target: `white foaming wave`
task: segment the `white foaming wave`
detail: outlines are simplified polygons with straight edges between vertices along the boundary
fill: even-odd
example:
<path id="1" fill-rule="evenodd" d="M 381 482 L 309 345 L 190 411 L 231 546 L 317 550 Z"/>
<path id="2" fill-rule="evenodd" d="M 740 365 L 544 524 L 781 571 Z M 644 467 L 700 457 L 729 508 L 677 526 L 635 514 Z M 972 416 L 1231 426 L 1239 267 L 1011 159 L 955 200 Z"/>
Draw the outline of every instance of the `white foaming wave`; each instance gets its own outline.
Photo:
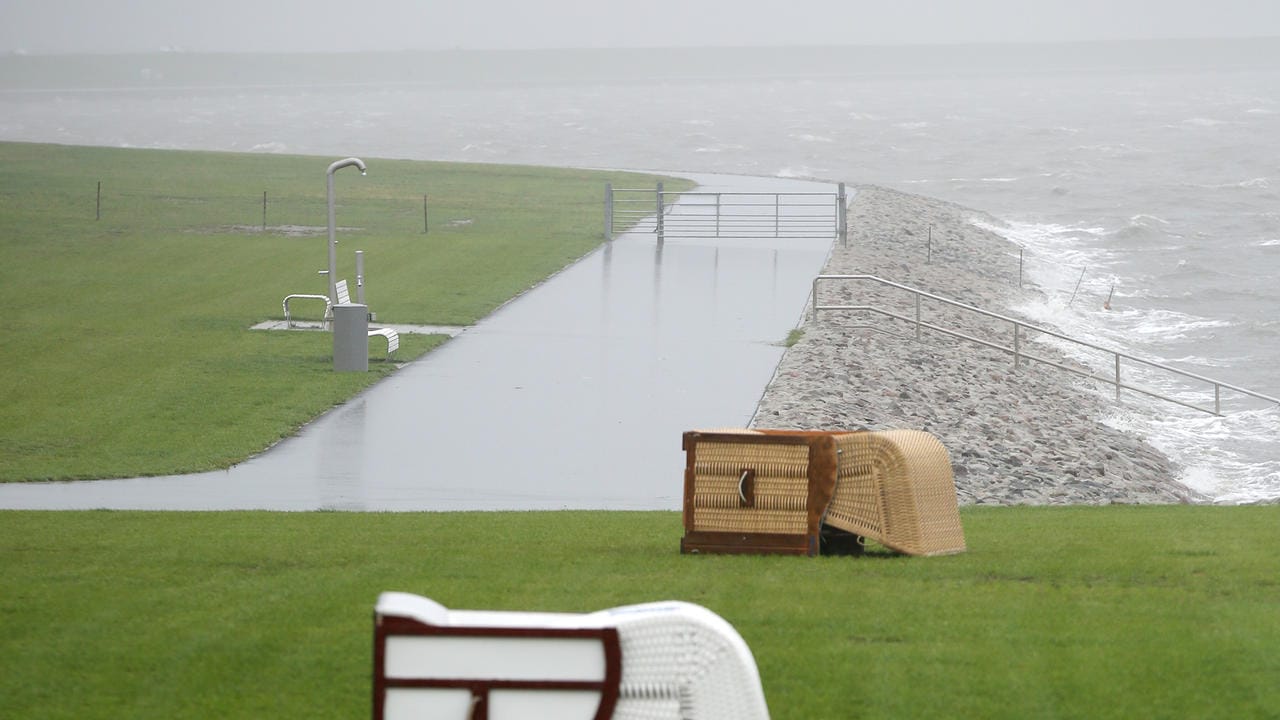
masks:
<path id="1" fill-rule="evenodd" d="M 719 153 L 727 151 L 736 151 L 745 149 L 745 146 L 734 144 L 720 144 L 695 148 L 693 152 L 698 153 Z"/>
<path id="2" fill-rule="evenodd" d="M 1104 237 L 1108 232 L 1103 228 L 1083 226 L 1069 226 L 1051 223 L 1039 223 L 1008 220 L 999 226 L 981 218 L 972 218 L 968 221 L 976 227 L 1003 237 L 1026 251 L 1024 259 L 1029 259 L 1028 267 L 1034 281 L 1044 287 L 1054 287 L 1069 279 L 1074 283 L 1075 277 L 1067 278 L 1068 274 L 1077 275 L 1081 269 L 1092 267 L 1105 267 L 1112 262 L 1113 254 L 1108 250 L 1101 248 L 1085 248 L 1080 246 L 1080 236 Z"/>
<path id="3" fill-rule="evenodd" d="M 699 119 L 689 119 L 683 121 L 684 124 L 693 126 L 704 127 L 710 127 L 715 125 L 715 122 L 711 120 Z"/>
<path id="4" fill-rule="evenodd" d="M 821 176 L 825 171 L 818 168 L 813 168 L 806 166 L 793 167 L 787 166 L 777 171 L 774 176 L 781 178 L 786 178 L 807 179 Z"/>
<path id="5" fill-rule="evenodd" d="M 1222 397 L 1225 416 L 1215 416 L 1172 405 L 1164 401 L 1127 391 L 1123 395 L 1124 401 L 1102 420 L 1105 424 L 1141 435 L 1185 470 L 1179 481 L 1219 503 L 1234 504 L 1280 500 L 1280 460 L 1272 460 L 1280 455 L 1280 407 L 1271 406 L 1261 409 L 1233 409 L 1229 403 L 1240 402 L 1255 407 L 1258 403 L 1224 389 Z M 1171 323 L 1200 328 L 1224 323 L 1168 312 L 1149 313 L 1137 309 L 1117 312 L 1071 307 L 1041 297 L 1015 309 L 1039 324 L 1100 347 L 1122 349 L 1134 338 L 1136 327 L 1167 329 Z M 1129 382 L 1208 410 L 1214 406 L 1213 386 L 1137 364 L 1126 363 L 1123 374 Z M 1110 376 L 1110 362 L 1101 359 L 1097 352 L 1056 338 L 1041 336 L 1040 340 L 1080 362 L 1093 366 L 1102 376 Z M 1201 375 L 1193 366 L 1225 367 L 1237 364 L 1235 359 L 1188 356 L 1162 362 L 1192 365 L 1191 371 Z M 1114 397 L 1113 387 L 1099 383 L 1085 385 L 1105 399 Z"/>
<path id="6" fill-rule="evenodd" d="M 911 130 L 924 129 L 932 126 L 931 122 L 923 121 L 915 121 L 911 122 L 904 122 L 896 123 L 894 126 L 901 129 Z"/>
<path id="7" fill-rule="evenodd" d="M 1194 117 L 1183 121 L 1181 124 L 1199 127 L 1213 127 L 1221 125 L 1238 124 L 1234 121 L 1228 121 L 1202 117 Z"/>
<path id="8" fill-rule="evenodd" d="M 1151 310 L 1149 311 L 1138 311 L 1141 319 L 1129 328 L 1133 332 L 1146 337 L 1155 338 L 1163 341 L 1184 339 L 1203 330 L 1233 326 L 1232 322 L 1225 320 L 1204 318 L 1169 310 Z"/>
<path id="9" fill-rule="evenodd" d="M 250 149 L 251 152 L 282 153 L 287 152 L 288 148 L 283 142 L 272 141 L 253 145 Z"/>
<path id="10" fill-rule="evenodd" d="M 881 119 L 877 116 L 869 113 L 857 112 L 848 112 L 848 117 L 853 120 L 866 121 L 875 121 Z"/>
<path id="11" fill-rule="evenodd" d="M 1137 214 L 1130 218 L 1130 223 L 1147 225 L 1153 222 L 1163 225 L 1169 225 L 1170 221 L 1164 219 L 1158 216 L 1146 214 Z"/>
<path id="12" fill-rule="evenodd" d="M 1255 461 L 1249 458 L 1275 457 L 1277 440 L 1280 435 L 1280 407 L 1238 411 L 1222 416 L 1182 413 L 1175 415 L 1154 411 L 1140 413 L 1118 408 L 1103 420 L 1107 425 L 1143 436 L 1154 446 L 1183 468 L 1182 483 L 1224 505 L 1273 501 L 1280 498 L 1280 460 Z"/>
<path id="13" fill-rule="evenodd" d="M 1175 364 L 1192 365 L 1208 367 L 1230 367 L 1237 363 L 1247 361 L 1248 357 L 1219 358 L 1191 355 L 1177 358 L 1169 358 L 1163 361 L 1168 364 Z"/>
<path id="14" fill-rule="evenodd" d="M 1280 238 L 1275 238 L 1277 239 L 1272 239 L 1260 241 L 1254 244 L 1255 246 L 1262 247 L 1273 247 L 1280 246 Z"/>
<path id="15" fill-rule="evenodd" d="M 791 138 L 805 142 L 826 143 L 832 143 L 835 141 L 832 138 L 824 136 L 811 134 L 791 134 Z"/>

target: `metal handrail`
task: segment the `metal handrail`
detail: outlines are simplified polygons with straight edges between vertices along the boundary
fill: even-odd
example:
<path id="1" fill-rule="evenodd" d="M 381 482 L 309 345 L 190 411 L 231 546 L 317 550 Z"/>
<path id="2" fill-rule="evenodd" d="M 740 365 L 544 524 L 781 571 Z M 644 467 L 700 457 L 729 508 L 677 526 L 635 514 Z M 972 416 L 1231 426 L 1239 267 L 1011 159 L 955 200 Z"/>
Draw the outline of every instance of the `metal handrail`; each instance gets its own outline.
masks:
<path id="1" fill-rule="evenodd" d="M 1221 394 L 1224 389 L 1280 405 L 1280 399 L 1217 380 L 1067 336 L 1059 332 L 1028 323 L 1019 319 L 992 312 L 872 275 L 818 275 L 812 283 L 812 309 L 816 320 L 820 310 L 845 310 L 873 312 L 914 324 L 916 338 L 920 339 L 922 329 L 928 329 L 1013 354 L 1015 368 L 1019 367 L 1023 358 L 1088 378 L 1114 385 L 1116 389 L 1116 401 L 1120 401 L 1122 390 L 1130 390 L 1195 410 L 1221 416 Z M 906 291 L 914 297 L 915 307 L 914 317 L 909 317 L 869 305 L 820 305 L 818 298 L 819 282 L 838 280 L 867 281 Z M 1155 391 L 1126 383 L 1121 378 L 1121 360 L 1127 360 L 1189 379 L 1213 385 L 1214 403 L 1212 410 L 1160 394 Z M 1026 329 L 1114 356 L 1114 378 L 1080 370 L 1049 359 L 1029 354 L 1021 348 L 1021 338 Z M 1013 346 L 1003 345 L 921 320 L 921 298 L 935 301 L 996 320 L 1009 323 L 1013 326 Z"/>

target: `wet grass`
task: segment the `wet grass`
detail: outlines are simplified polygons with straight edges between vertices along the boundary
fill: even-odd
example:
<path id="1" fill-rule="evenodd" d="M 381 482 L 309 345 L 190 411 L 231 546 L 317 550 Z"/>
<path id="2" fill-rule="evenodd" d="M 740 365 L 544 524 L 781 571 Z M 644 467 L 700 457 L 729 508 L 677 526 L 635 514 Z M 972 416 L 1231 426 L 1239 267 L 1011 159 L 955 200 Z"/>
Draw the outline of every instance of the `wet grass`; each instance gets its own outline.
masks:
<path id="1" fill-rule="evenodd" d="M 282 317 L 281 300 L 290 293 L 327 293 L 327 281 L 316 272 L 327 266 L 326 158 L 139 150 L 0 143 L 0 337 L 0 481 L 96 478 L 191 472 L 229 466 L 267 447 L 396 369 L 373 342 L 369 374 L 333 373 L 330 335 L 322 333 L 265 333 L 248 330 L 257 321 Z M 368 177 L 348 168 L 337 173 L 338 277 L 348 279 L 355 297 L 354 250 L 366 251 L 367 302 L 380 321 L 467 326 L 601 243 L 604 182 L 653 184 L 657 178 L 557 169 L 368 159 Z M 398 360 L 411 360 L 444 341 L 443 337 L 402 336 Z M 296 303 L 295 317 L 319 319 L 322 304 Z M 267 194 L 267 230 L 263 231 L 263 192 Z"/>
<path id="2" fill-rule="evenodd" d="M 735 625 L 756 656 L 773 718 L 1205 718 L 1272 717 L 1280 703 L 1280 623 L 1280 507 L 966 508 L 963 517 L 970 551 L 961 556 L 921 559 L 875 554 L 861 558 L 681 556 L 679 514 L 598 512 L 390 514 L 268 513 L 2 512 L 0 516 L 0 702 L 7 718 L 360 717 L 368 714 L 371 664 L 371 609 L 380 590 L 419 592 L 454 608 L 584 611 L 646 601 L 677 598 L 708 606 Z"/>

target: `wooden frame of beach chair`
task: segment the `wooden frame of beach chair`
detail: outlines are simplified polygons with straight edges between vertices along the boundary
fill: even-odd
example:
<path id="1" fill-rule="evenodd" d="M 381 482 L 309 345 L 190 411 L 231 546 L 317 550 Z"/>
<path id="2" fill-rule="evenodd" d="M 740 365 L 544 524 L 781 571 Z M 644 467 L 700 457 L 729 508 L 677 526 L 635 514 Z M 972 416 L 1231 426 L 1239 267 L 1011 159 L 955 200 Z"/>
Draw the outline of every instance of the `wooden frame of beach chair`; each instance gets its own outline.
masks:
<path id="1" fill-rule="evenodd" d="M 874 540 L 893 550 L 914 555 L 933 555 L 963 552 L 965 547 L 949 458 L 944 447 L 931 434 L 914 430 L 842 432 L 838 431 L 720 430 L 686 432 L 682 441 L 686 455 L 682 552 L 820 554 L 824 535 L 836 531 Z"/>
<path id="2" fill-rule="evenodd" d="M 681 552 L 758 553 L 818 555 L 822 518 L 834 492 L 838 459 L 836 439 L 846 433 L 807 431 L 722 430 L 685 432 L 682 445 L 686 455 L 683 514 L 685 534 L 681 541 Z"/>
<path id="3" fill-rule="evenodd" d="M 373 697 L 373 720 L 432 718 L 463 720 L 500 720 L 551 717 L 561 720 L 630 717 L 678 720 L 769 720 L 758 672 L 749 648 L 731 625 L 704 607 L 673 601 L 628 606 L 587 614 L 450 610 L 425 597 L 389 591 L 380 595 L 375 611 Z"/>

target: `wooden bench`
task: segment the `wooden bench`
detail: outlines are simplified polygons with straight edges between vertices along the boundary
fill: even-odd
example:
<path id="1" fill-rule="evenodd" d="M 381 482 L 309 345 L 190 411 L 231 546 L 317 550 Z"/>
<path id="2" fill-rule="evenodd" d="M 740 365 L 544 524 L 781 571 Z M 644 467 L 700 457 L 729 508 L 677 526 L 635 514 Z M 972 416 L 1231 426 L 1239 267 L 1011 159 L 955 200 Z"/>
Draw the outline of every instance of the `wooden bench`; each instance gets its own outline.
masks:
<path id="1" fill-rule="evenodd" d="M 450 610 L 426 597 L 389 591 L 379 597 L 375 611 L 373 720 L 436 718 L 459 720 L 501 720 L 519 718 L 604 719 L 616 717 L 685 720 L 720 718 L 727 720 L 768 720 L 768 713 L 756 665 L 748 647 L 732 626 L 706 608 L 677 601 L 628 606 L 589 614 L 505 612 Z"/>
<path id="2" fill-rule="evenodd" d="M 399 335 L 395 329 L 383 327 L 368 329 L 369 338 L 382 337 L 387 341 L 387 359 L 399 348 Z M 347 281 L 344 279 L 336 281 L 335 286 L 338 304 L 350 304 L 350 296 Z"/>

